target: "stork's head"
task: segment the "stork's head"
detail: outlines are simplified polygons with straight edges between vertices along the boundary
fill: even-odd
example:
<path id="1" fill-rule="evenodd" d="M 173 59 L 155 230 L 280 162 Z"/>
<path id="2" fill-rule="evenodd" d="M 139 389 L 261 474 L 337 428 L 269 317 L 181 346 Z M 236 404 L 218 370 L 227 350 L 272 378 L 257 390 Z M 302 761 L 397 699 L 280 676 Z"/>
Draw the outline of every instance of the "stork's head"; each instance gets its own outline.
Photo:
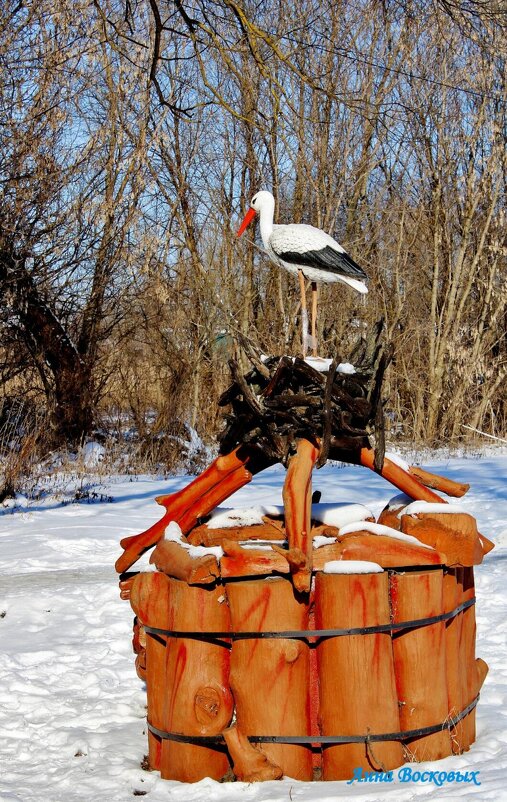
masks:
<path id="1" fill-rule="evenodd" d="M 242 235 L 257 213 L 261 214 L 265 210 L 271 214 L 272 217 L 274 210 L 274 197 L 270 192 L 261 190 L 255 194 L 251 201 L 250 206 L 237 233 L 238 237 Z"/>

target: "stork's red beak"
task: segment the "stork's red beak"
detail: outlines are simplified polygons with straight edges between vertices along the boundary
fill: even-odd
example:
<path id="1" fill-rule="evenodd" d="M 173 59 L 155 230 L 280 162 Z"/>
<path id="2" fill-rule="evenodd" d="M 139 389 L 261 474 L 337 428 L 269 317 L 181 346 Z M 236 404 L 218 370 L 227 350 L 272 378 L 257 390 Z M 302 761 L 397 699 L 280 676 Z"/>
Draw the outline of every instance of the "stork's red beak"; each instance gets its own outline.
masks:
<path id="1" fill-rule="evenodd" d="M 237 233 L 237 236 L 240 237 L 254 218 L 256 214 L 256 209 L 250 208 L 246 214 Z"/>

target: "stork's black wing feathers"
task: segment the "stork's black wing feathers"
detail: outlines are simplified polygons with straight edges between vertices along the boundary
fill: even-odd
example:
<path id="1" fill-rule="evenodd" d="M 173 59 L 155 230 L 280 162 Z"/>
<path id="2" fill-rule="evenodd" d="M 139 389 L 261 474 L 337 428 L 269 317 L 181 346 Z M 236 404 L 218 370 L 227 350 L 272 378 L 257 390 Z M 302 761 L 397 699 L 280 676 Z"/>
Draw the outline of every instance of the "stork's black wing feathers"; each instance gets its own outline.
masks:
<path id="1" fill-rule="evenodd" d="M 305 266 L 326 270 L 337 274 L 344 275 L 363 280 L 368 278 L 362 268 L 345 252 L 340 252 L 329 246 L 326 246 L 319 250 L 313 250 L 301 252 L 289 251 L 282 252 L 276 254 L 280 259 L 288 263 L 304 267 Z"/>

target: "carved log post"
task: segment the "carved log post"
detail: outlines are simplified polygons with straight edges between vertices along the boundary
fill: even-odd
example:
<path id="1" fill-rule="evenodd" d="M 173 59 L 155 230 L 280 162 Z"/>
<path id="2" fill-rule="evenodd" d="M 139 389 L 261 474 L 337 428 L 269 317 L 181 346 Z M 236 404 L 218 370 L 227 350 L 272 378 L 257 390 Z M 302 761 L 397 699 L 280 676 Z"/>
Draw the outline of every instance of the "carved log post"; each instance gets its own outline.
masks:
<path id="1" fill-rule="evenodd" d="M 476 621 L 475 604 L 463 611 L 460 647 L 460 659 L 463 669 L 463 707 L 467 706 L 475 699 L 481 688 L 488 671 L 488 666 L 483 660 L 475 657 L 476 629 Z M 476 740 L 476 707 L 463 720 L 463 747 L 466 752 Z M 463 578 L 462 591 L 462 603 L 474 599 L 475 593 L 474 574 L 472 566 L 461 569 Z"/>
<path id="2" fill-rule="evenodd" d="M 230 651 L 226 642 L 194 637 L 169 637 L 166 652 L 166 664 L 167 688 L 163 728 L 166 732 L 192 736 L 213 736 L 219 734 L 232 721 L 233 701 L 229 686 Z M 169 629 L 176 631 L 197 632 L 227 632 L 230 628 L 229 612 L 222 586 L 207 587 L 190 586 L 184 581 L 168 578 L 170 588 Z M 161 778 L 195 783 L 207 776 L 219 780 L 227 772 L 229 763 L 224 747 L 175 742 L 164 738 L 162 745 Z"/>
<path id="3" fill-rule="evenodd" d="M 144 625 L 162 629 L 167 628 L 169 617 L 170 592 L 169 579 L 162 573 L 140 573 L 135 578 L 130 589 L 130 603 L 140 622 Z M 146 660 L 145 677 L 147 692 L 147 719 L 156 728 L 163 728 L 164 701 L 166 693 L 165 655 L 167 639 L 163 636 L 146 633 Z M 161 752 L 161 739 L 148 731 L 149 757 L 150 768 L 160 770 Z"/>
<path id="4" fill-rule="evenodd" d="M 445 644 L 445 622 L 401 630 L 393 635 L 393 646 L 397 689 L 400 708 L 400 721 L 402 730 L 411 730 L 443 723 L 448 717 Z M 396 574 L 391 575 L 391 605 L 393 622 L 403 622 L 441 615 L 443 611 L 443 573 L 440 569 Z M 438 760 L 451 754 L 450 732 L 446 729 L 429 735 L 415 738 L 406 744 L 409 754 L 418 761 Z"/>
<path id="5" fill-rule="evenodd" d="M 391 638 L 388 632 L 336 637 L 322 640 L 317 647 L 320 690 L 320 721 L 323 735 L 359 735 L 400 731 L 400 726 L 394 672 Z M 317 628 L 322 629 L 367 627 L 390 623 L 388 575 L 383 572 L 370 574 L 318 574 L 316 578 L 315 604 Z M 361 767 L 367 771 L 387 771 L 403 764 L 403 750 L 400 742 L 348 743 L 323 747 L 323 780 L 340 780 L 352 778 L 354 768 Z"/>
<path id="6" fill-rule="evenodd" d="M 463 620 L 463 614 L 459 613 L 445 623 L 445 650 L 448 705 L 449 716 L 453 718 L 459 714 L 464 706 L 463 682 L 464 678 L 464 668 L 460 656 L 460 648 Z M 456 568 L 446 570 L 443 577 L 444 611 L 449 613 L 462 603 L 462 569 Z M 463 750 L 463 722 L 461 721 L 450 730 L 452 750 L 454 754 L 460 754 Z"/>
<path id="7" fill-rule="evenodd" d="M 319 454 L 317 447 L 307 440 L 303 438 L 298 441 L 297 453 L 290 459 L 283 490 L 286 531 L 290 550 L 299 549 L 307 559 L 301 567 L 291 566 L 294 585 L 300 592 L 309 592 L 311 584 L 312 565 L 311 510 L 312 482 L 312 471 Z"/>
<path id="8" fill-rule="evenodd" d="M 310 735 L 309 678 L 309 648 L 306 642 L 294 639 L 256 638 L 235 641 L 232 648 L 231 661 L 231 684 L 236 704 L 237 727 L 246 735 Z M 233 631 L 261 632 L 266 631 L 306 630 L 308 626 L 308 603 L 298 598 L 290 581 L 283 578 L 235 582 L 226 583 Z M 257 747 L 274 765 L 279 766 L 285 775 L 301 780 L 312 780 L 312 756 L 310 746 L 262 743 Z"/>

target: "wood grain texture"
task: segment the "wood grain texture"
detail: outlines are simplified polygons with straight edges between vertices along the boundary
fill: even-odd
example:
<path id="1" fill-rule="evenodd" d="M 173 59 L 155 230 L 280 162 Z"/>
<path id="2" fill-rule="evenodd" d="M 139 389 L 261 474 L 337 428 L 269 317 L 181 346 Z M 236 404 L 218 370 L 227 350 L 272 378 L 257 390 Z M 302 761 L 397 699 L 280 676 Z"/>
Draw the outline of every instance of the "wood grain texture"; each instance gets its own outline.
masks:
<path id="1" fill-rule="evenodd" d="M 309 647 L 305 642 L 292 639 L 253 639 L 234 642 L 231 655 L 231 684 L 236 705 L 237 727 L 246 735 L 310 735 L 309 662 Z M 233 630 L 258 632 L 263 631 L 308 630 L 309 605 L 294 591 L 292 583 L 286 578 L 267 579 L 226 584 Z M 312 755 L 309 747 L 283 744 L 262 744 L 257 747 L 273 763 L 282 768 L 284 775 L 307 781 L 312 779 Z"/>
<path id="2" fill-rule="evenodd" d="M 170 582 L 163 573 L 139 573 L 132 584 L 130 592 L 130 602 L 140 622 L 147 626 L 164 629 L 168 627 L 170 598 Z M 166 673 L 165 669 L 167 637 L 146 633 L 145 676 L 147 695 L 147 717 L 149 722 L 159 729 L 163 729 L 164 719 L 164 705 L 166 689 Z M 162 742 L 160 738 L 148 731 L 149 764 L 152 769 L 159 770 L 161 763 Z"/>
<path id="3" fill-rule="evenodd" d="M 446 669 L 445 634 L 445 622 L 440 622 L 407 630 L 402 630 L 393 635 L 393 648 L 397 691 L 400 708 L 400 722 L 402 730 L 410 730 L 442 723 L 448 718 L 448 699 Z M 390 580 L 391 610 L 394 623 L 441 615 L 444 609 L 443 588 L 443 572 L 439 570 L 392 574 Z M 425 736 L 412 739 L 406 745 L 410 759 L 418 761 L 437 760 L 452 754 L 451 739 L 448 729 Z"/>
<path id="4" fill-rule="evenodd" d="M 446 563 L 450 566 L 458 565 L 469 566 L 480 564 L 484 554 L 475 519 L 467 513 L 422 513 L 415 515 L 401 515 L 401 531 L 413 536 L 447 555 Z"/>
<path id="5" fill-rule="evenodd" d="M 233 700 L 229 684 L 230 653 L 228 648 L 209 641 L 193 638 L 168 638 L 166 653 L 166 673 L 167 681 L 164 710 L 164 730 L 187 735 L 208 736 L 220 734 L 230 723 L 233 711 Z M 230 627 L 229 609 L 221 586 L 196 587 L 176 579 L 166 578 L 170 585 L 170 600 L 168 628 L 177 631 L 228 631 Z M 172 742 L 165 739 L 162 744 L 161 773 L 162 778 L 188 782 L 197 782 L 205 777 L 220 780 L 228 770 L 229 762 L 224 748 Z"/>
<path id="6" fill-rule="evenodd" d="M 354 735 L 395 732 L 400 730 L 391 638 L 389 633 L 377 633 L 369 635 L 344 636 L 323 640 L 317 647 L 320 694 L 320 722 L 323 735 Z M 317 574 L 315 588 L 315 621 L 318 628 L 350 628 L 372 626 L 389 623 L 389 593 L 387 572 L 361 575 Z M 323 748 L 323 780 L 339 780 L 350 779 L 356 766 L 368 771 L 388 771 L 404 763 L 402 743 L 395 741 L 370 744 L 339 744 Z"/>
<path id="7" fill-rule="evenodd" d="M 284 484 L 283 493 L 286 533 L 290 549 L 298 549 L 306 556 L 306 564 L 301 566 L 290 566 L 295 588 L 301 592 L 309 592 L 311 584 L 312 560 L 311 519 L 312 475 L 313 468 L 318 458 L 319 452 L 317 447 L 309 441 L 303 438 L 298 441 L 296 454 L 290 458 Z"/>

